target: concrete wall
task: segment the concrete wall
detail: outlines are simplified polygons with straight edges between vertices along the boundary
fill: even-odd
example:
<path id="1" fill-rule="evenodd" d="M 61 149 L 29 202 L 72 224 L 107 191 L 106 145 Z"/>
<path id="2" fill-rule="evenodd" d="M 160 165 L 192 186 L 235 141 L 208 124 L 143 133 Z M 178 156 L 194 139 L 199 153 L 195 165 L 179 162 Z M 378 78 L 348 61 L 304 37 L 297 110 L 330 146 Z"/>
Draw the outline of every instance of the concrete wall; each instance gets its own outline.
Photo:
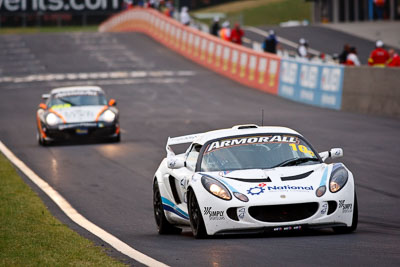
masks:
<path id="1" fill-rule="evenodd" d="M 400 118 L 400 68 L 376 68 L 365 66 L 361 67 L 346 67 L 344 74 L 342 104 L 341 110 L 361 113 L 387 116 Z"/>

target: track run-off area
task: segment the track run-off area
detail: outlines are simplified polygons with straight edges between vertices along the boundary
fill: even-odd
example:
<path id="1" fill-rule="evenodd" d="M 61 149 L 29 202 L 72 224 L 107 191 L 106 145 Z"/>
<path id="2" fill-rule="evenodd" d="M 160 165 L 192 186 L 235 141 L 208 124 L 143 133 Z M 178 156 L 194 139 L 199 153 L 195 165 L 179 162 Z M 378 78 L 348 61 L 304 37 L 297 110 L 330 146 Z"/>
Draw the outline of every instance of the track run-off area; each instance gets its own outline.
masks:
<path id="1" fill-rule="evenodd" d="M 309 266 L 355 266 L 398 266 L 400 262 L 400 215 L 398 211 L 400 202 L 400 165 L 396 163 L 399 153 L 400 120 L 322 109 L 297 103 L 248 88 L 203 68 L 162 46 L 144 34 L 132 33 L 64 33 L 66 34 L 0 35 L 0 139 L 15 155 L 70 203 L 73 208 L 88 220 L 136 250 L 158 261 L 171 266 L 280 266 L 284 265 Z M 264 110 L 264 124 L 290 127 L 302 133 L 319 152 L 341 146 L 345 151 L 343 161 L 354 174 L 359 205 L 359 225 L 355 234 L 337 235 L 330 230 L 261 236 L 246 235 L 195 240 L 189 229 L 177 236 L 161 236 L 157 234 L 152 205 L 152 179 L 155 171 L 165 154 L 165 146 L 168 136 L 177 136 L 230 127 L 238 124 L 261 123 L 261 110 Z M 55 87 L 81 84 L 102 86 L 109 98 L 116 98 L 121 115 L 122 143 L 70 144 L 41 147 L 36 142 L 35 112 L 43 94 Z M 22 178 L 38 193 L 54 215 L 82 235 L 100 244 L 104 242 L 73 222 L 40 190 L 21 173 Z M 110 254 L 136 266 L 141 264 L 113 250 Z"/>

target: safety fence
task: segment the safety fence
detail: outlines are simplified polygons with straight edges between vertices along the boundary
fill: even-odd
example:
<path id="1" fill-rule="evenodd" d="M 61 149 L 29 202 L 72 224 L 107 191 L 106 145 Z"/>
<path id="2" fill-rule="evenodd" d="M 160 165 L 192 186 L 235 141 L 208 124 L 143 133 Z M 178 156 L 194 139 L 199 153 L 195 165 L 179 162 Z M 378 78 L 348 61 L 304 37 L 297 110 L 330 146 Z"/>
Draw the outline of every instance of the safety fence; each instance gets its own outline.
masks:
<path id="1" fill-rule="evenodd" d="M 282 59 L 275 55 L 255 51 L 220 39 L 211 35 L 183 25 L 178 22 L 151 9 L 136 8 L 119 13 L 100 25 L 99 32 L 137 31 L 145 33 L 169 48 L 206 67 L 247 86 L 296 101 L 327 108 L 340 109 L 341 103 L 343 76 L 343 68 L 335 65 L 325 65 Z"/>

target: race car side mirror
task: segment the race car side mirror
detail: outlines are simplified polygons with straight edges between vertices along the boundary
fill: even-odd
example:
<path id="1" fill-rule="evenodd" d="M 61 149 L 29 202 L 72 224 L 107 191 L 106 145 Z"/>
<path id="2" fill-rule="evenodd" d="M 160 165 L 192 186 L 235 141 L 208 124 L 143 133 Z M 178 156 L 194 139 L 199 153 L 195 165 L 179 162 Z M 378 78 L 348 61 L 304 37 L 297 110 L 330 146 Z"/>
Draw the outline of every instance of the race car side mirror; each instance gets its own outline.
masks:
<path id="1" fill-rule="evenodd" d="M 50 94 L 42 94 L 42 98 L 43 100 L 47 100 L 50 96 Z"/>
<path id="2" fill-rule="evenodd" d="M 111 106 L 116 106 L 117 104 L 116 100 L 114 99 L 110 99 L 108 105 Z"/>
<path id="3" fill-rule="evenodd" d="M 39 108 L 46 110 L 47 110 L 47 105 L 43 103 L 40 103 L 39 106 Z"/>
<path id="4" fill-rule="evenodd" d="M 168 168 L 173 169 L 178 169 L 184 167 L 185 167 L 185 160 L 181 157 L 172 156 L 172 157 L 167 158 L 167 162 Z"/>
<path id="5" fill-rule="evenodd" d="M 329 151 L 325 151 L 320 153 L 319 154 L 323 161 L 324 161 L 329 157 L 333 159 L 334 158 L 338 158 L 343 157 L 343 149 L 341 148 L 333 148 Z"/>

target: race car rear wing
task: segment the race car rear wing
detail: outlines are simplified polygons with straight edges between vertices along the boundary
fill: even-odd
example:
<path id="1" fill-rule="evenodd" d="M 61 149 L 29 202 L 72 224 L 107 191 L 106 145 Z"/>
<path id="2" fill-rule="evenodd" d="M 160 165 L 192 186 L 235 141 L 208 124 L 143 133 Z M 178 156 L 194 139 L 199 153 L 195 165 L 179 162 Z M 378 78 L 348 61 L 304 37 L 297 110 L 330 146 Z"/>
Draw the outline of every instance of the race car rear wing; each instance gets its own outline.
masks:
<path id="1" fill-rule="evenodd" d="M 172 137 L 174 138 L 168 137 L 167 146 L 166 144 L 167 157 L 172 156 L 176 155 L 170 147 L 172 145 L 176 145 L 180 144 L 189 143 L 193 142 L 197 137 L 201 135 L 201 133 L 197 134 L 194 134 L 177 137 Z"/>

